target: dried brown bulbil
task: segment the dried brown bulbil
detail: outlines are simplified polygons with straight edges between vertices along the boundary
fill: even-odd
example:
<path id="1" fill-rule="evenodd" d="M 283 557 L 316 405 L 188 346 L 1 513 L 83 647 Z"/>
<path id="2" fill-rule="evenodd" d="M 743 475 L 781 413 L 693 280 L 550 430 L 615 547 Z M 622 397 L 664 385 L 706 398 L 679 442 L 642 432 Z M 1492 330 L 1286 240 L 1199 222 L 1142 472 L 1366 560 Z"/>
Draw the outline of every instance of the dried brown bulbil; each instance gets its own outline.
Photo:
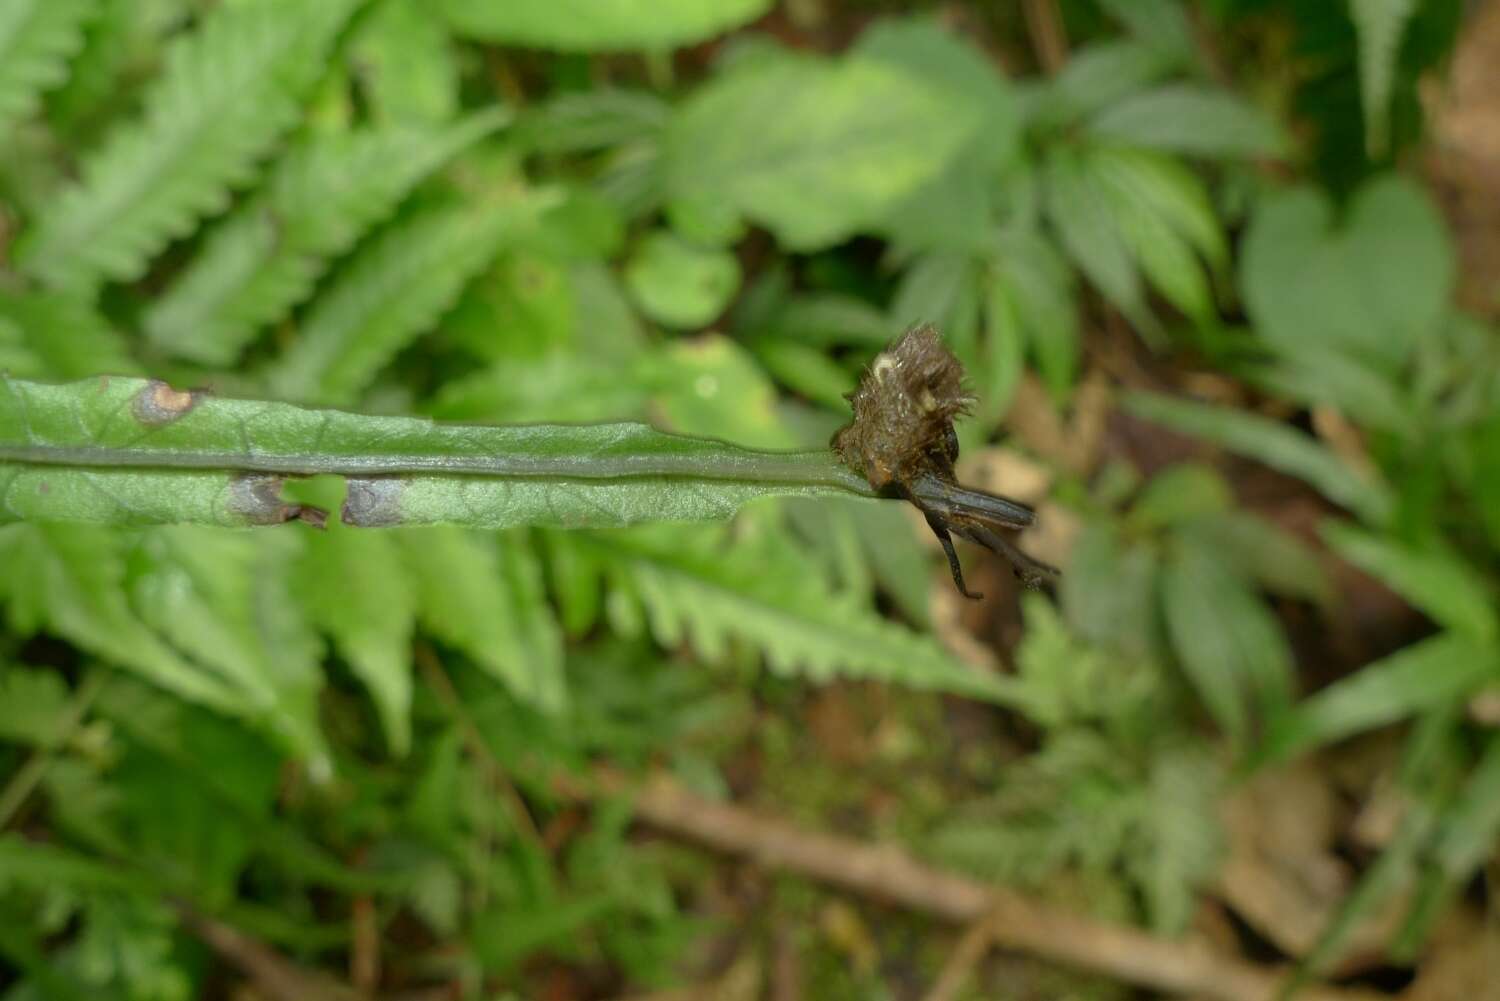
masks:
<path id="1" fill-rule="evenodd" d="M 1027 556 L 999 532 L 1024 528 L 1035 520 L 1031 508 L 1007 498 L 958 485 L 954 471 L 959 446 L 952 422 L 969 411 L 975 399 L 965 390 L 963 366 L 946 347 L 932 324 L 911 328 L 874 359 L 852 394 L 853 421 L 834 434 L 831 445 L 838 456 L 884 495 L 904 498 L 919 508 L 944 547 L 957 590 L 968 597 L 981 597 L 966 590 L 951 535 L 958 534 L 1009 559 L 1018 577 L 1031 587 L 1055 578 L 1057 570 Z"/>

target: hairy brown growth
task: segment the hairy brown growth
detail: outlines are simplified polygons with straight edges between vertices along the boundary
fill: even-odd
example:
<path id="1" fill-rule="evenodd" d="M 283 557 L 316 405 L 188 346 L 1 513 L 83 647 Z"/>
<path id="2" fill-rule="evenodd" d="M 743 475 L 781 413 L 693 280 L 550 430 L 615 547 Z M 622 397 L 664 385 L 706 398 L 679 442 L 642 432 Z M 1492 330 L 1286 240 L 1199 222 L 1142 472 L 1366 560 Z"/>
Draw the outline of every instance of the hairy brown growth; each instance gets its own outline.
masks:
<path id="1" fill-rule="evenodd" d="M 874 359 L 851 395 L 854 421 L 834 434 L 831 445 L 840 458 L 883 494 L 905 498 L 919 508 L 944 547 L 956 587 L 965 597 L 980 598 L 966 589 L 951 536 L 954 532 L 1007 558 L 1026 585 L 1035 587 L 1057 575 L 1056 569 L 1027 556 L 998 532 L 1023 528 L 1034 522 L 1034 511 L 1017 501 L 958 485 L 953 471 L 959 448 L 952 421 L 968 411 L 975 399 L 964 390 L 964 370 L 930 323 L 911 328 Z"/>

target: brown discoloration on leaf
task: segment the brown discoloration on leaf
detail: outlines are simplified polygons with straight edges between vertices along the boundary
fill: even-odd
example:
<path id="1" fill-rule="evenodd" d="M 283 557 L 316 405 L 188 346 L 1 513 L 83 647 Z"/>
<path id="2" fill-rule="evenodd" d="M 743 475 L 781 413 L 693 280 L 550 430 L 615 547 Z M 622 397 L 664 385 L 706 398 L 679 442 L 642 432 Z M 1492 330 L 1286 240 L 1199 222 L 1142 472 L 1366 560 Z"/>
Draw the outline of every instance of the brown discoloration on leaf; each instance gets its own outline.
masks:
<path id="1" fill-rule="evenodd" d="M 246 523 L 253 526 L 275 525 L 297 520 L 321 529 L 326 525 L 327 513 L 320 508 L 286 502 L 280 495 L 285 478 L 279 476 L 245 472 L 231 478 L 227 506 L 230 512 L 245 519 Z"/>
<path id="2" fill-rule="evenodd" d="M 389 527 L 402 524 L 403 518 L 400 507 L 400 499 L 404 484 L 400 479 L 388 477 L 374 477 L 362 478 L 352 477 L 347 479 L 347 497 L 341 509 L 341 519 L 344 524 L 360 527 Z"/>
<path id="3" fill-rule="evenodd" d="M 131 409 L 136 420 L 149 427 L 161 427 L 174 422 L 192 410 L 203 394 L 195 391 L 178 390 L 161 380 L 151 380 L 134 398 Z"/>
<path id="4" fill-rule="evenodd" d="M 1056 577 L 1057 570 L 1024 554 L 998 532 L 1024 528 L 1035 521 L 1032 509 L 1007 497 L 959 486 L 953 469 L 960 450 L 952 422 L 969 411 L 974 399 L 965 389 L 962 364 L 944 345 L 933 325 L 920 325 L 909 330 L 873 361 L 850 396 L 854 420 L 834 434 L 830 445 L 843 462 L 864 476 L 873 488 L 885 496 L 905 498 L 919 508 L 942 545 L 957 589 L 968 598 L 980 598 L 966 589 L 952 538 L 955 534 L 986 547 L 1010 561 L 1018 577 L 1029 586 L 1038 586 Z"/>

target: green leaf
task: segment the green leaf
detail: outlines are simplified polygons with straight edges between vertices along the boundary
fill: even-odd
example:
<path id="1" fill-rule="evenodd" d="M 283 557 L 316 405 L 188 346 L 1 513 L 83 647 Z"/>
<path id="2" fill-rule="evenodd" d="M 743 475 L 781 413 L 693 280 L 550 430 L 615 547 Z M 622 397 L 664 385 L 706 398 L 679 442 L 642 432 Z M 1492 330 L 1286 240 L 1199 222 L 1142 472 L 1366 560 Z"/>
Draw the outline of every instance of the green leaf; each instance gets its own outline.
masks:
<path id="1" fill-rule="evenodd" d="M 708 324 L 723 312 L 739 288 L 740 270 L 738 259 L 729 251 L 697 248 L 667 232 L 658 231 L 646 235 L 637 245 L 626 265 L 625 276 L 626 284 L 646 315 L 665 325 L 680 328 L 697 328 Z"/>
<path id="2" fill-rule="evenodd" d="M 1097 44 L 1084 49 L 1072 57 L 1057 76 L 1045 84 L 1031 112 L 1032 123 L 1046 127 L 1064 126 L 1084 117 L 1158 79 L 1170 71 L 1178 60 L 1160 47 L 1141 40 L 1132 39 Z"/>
<path id="3" fill-rule="evenodd" d="M 45 748 L 53 748 L 62 739 L 64 727 L 70 714 L 69 689 L 60 672 L 47 669 L 36 669 L 17 666 L 0 666 L 0 739 Z"/>
<path id="4" fill-rule="evenodd" d="M 4 369 L 19 377 L 48 377 L 77 378 L 97 374 L 135 374 L 140 367 L 130 355 L 123 337 L 85 301 L 59 293 L 35 292 L 18 294 L 0 291 L 0 351 L 4 352 Z"/>
<path id="5" fill-rule="evenodd" d="M 1449 632 L 1426 639 L 1362 667 L 1358 672 L 1316 693 L 1276 720 L 1266 741 L 1266 756 L 1273 760 L 1283 760 L 1312 749 L 1449 703 L 1500 677 L 1500 652 L 1467 636 Z"/>
<path id="6" fill-rule="evenodd" d="M 1440 215 L 1422 188 L 1398 175 L 1388 175 L 1366 185 L 1356 195 L 1336 228 L 1333 208 L 1325 196 L 1306 188 L 1270 196 L 1257 209 L 1245 240 L 1241 279 L 1248 309 L 1259 333 L 1276 348 L 1293 353 L 1303 341 L 1329 346 L 1389 372 L 1400 367 L 1420 339 L 1433 333 L 1448 309 L 1455 278 L 1454 254 Z"/>
<path id="7" fill-rule="evenodd" d="M 0 139 L 5 138 L 12 124 L 30 114 L 36 106 L 40 93 L 61 83 L 66 78 L 66 61 L 83 47 L 83 24 L 98 11 L 98 0 L 9 0 L 0 11 Z"/>
<path id="8" fill-rule="evenodd" d="M 1051 241 L 1030 230 L 1006 229 L 995 240 L 992 277 L 997 295 L 1003 294 L 1006 307 L 1035 360 L 1039 373 L 1056 399 L 1063 399 L 1076 376 L 1080 349 L 1076 283 L 1071 268 Z M 1002 317 L 991 322 L 1008 322 Z"/>
<path id="9" fill-rule="evenodd" d="M 1146 546 L 1126 546 L 1118 527 L 1110 521 L 1098 520 L 1089 523 L 1076 543 L 1068 569 L 1062 579 L 1060 594 L 1070 626 L 1082 637 L 1102 647 L 1115 649 L 1135 657 L 1149 657 L 1160 648 L 1156 593 L 1161 562 L 1154 548 Z"/>
<path id="10" fill-rule="evenodd" d="M 1334 595 L 1332 586 L 1317 555 L 1299 539 L 1257 516 L 1241 511 L 1232 510 L 1195 521 L 1188 530 L 1201 538 L 1205 547 L 1219 552 L 1223 560 L 1245 574 L 1267 591 L 1325 606 L 1331 605 Z"/>
<path id="11" fill-rule="evenodd" d="M 1137 327 L 1149 329 L 1155 327 L 1147 312 L 1139 274 L 1131 249 L 1119 227 L 1111 207 L 1107 191 L 1093 171 L 1091 159 L 1060 147 L 1048 156 L 1045 167 L 1047 216 L 1068 254 L 1094 285 Z"/>
<path id="12" fill-rule="evenodd" d="M 1399 62 L 1401 44 L 1406 28 L 1418 5 L 1414 0 L 1349 0 L 1349 11 L 1358 36 L 1361 104 L 1364 118 L 1366 152 L 1372 159 L 1383 156 L 1389 151 L 1390 131 L 1390 109 Z"/>
<path id="13" fill-rule="evenodd" d="M 309 295 L 330 260 L 348 250 L 380 219 L 390 214 L 414 185 L 454 155 L 494 130 L 503 121 L 499 115 L 480 113 L 448 126 L 404 125 L 351 133 L 315 134 L 294 147 L 278 161 L 262 192 L 209 232 L 202 250 L 143 315 L 143 326 L 153 346 L 178 356 L 211 365 L 229 365 L 260 327 L 279 319 Z"/>
<path id="14" fill-rule="evenodd" d="M 455 117 L 459 103 L 459 64 L 441 14 L 433 4 L 422 0 L 383 0 L 365 21 L 350 45 L 350 59 L 375 118 L 381 122 L 404 123 L 446 122 Z M 393 158 L 391 165 L 401 165 L 401 161 Z"/>
<path id="15" fill-rule="evenodd" d="M 1138 41 L 1159 49 L 1185 63 L 1191 60 L 1198 48 L 1191 22 L 1180 0 L 1101 0 L 1100 7 L 1125 26 Z"/>
<path id="16" fill-rule="evenodd" d="M 897 244 L 916 249 L 981 249 L 988 237 L 998 192 L 994 182 L 998 171 L 1017 156 L 1020 136 L 1018 106 L 992 58 L 934 19 L 917 17 L 877 22 L 861 36 L 853 51 L 857 56 L 885 62 L 942 91 L 953 106 L 974 105 L 982 113 L 982 123 L 967 146 L 944 171 L 893 207 L 882 227 Z"/>
<path id="17" fill-rule="evenodd" d="M 1390 518 L 1394 502 L 1389 487 L 1350 468 L 1340 457 L 1305 434 L 1260 415 L 1147 393 L 1131 393 L 1124 399 L 1126 409 L 1134 415 L 1183 433 L 1207 440 L 1304 480 L 1331 500 L 1348 508 L 1370 523 L 1380 524 Z"/>
<path id="18" fill-rule="evenodd" d="M 441 0 L 440 6 L 456 30 L 485 41 L 580 52 L 660 49 L 694 44 L 758 18 L 772 7 L 772 0 L 717 0 L 709 5 L 696 0 L 612 0 L 604 5 L 593 0 L 505 0 L 504 4 L 485 0 Z"/>
<path id="19" fill-rule="evenodd" d="M 238 713 L 263 725 L 288 750 L 324 772 L 330 768 L 318 721 L 317 697 L 323 682 L 320 666 L 323 648 L 304 623 L 301 609 L 288 598 L 289 566 L 301 551 L 294 536 L 261 538 L 192 526 L 174 526 L 147 533 L 137 553 L 131 591 L 141 619 L 177 649 L 220 676 L 239 693 Z"/>
<path id="20" fill-rule="evenodd" d="M 1210 712 L 1236 743 L 1247 737 L 1252 708 L 1260 719 L 1272 717 L 1290 703 L 1292 692 L 1292 654 L 1276 618 L 1233 570 L 1226 566 L 1215 551 L 1180 538 L 1162 572 L 1162 596 L 1167 627 L 1180 664 Z"/>
<path id="21" fill-rule="evenodd" d="M 1143 812 L 1152 846 L 1143 863 L 1142 881 L 1153 928 L 1160 934 L 1178 935 L 1185 931 L 1196 910 L 1197 895 L 1214 876 L 1223 853 L 1221 828 L 1207 819 L 1215 815 L 1221 790 L 1220 775 L 1213 759 L 1193 745 L 1162 754 L 1153 761 L 1149 780 L 1149 804 Z"/>
<path id="22" fill-rule="evenodd" d="M 1132 527 L 1146 532 L 1225 513 L 1233 507 L 1234 501 L 1230 488 L 1214 470 L 1206 466 L 1186 463 L 1168 468 L 1153 477 L 1133 504 L 1128 520 Z"/>
<path id="23" fill-rule="evenodd" d="M 1087 132 L 1099 139 L 1191 155 L 1228 158 L 1271 157 L 1282 155 L 1287 144 L 1275 122 L 1231 93 L 1188 84 L 1173 84 L 1127 97 L 1090 119 Z"/>
<path id="24" fill-rule="evenodd" d="M 25 635 L 45 628 L 107 662 L 124 667 L 186 699 L 232 713 L 242 708 L 241 693 L 228 681 L 185 660 L 132 612 L 125 589 L 126 567 L 121 537 L 94 526 L 40 524 L 11 527 L 10 572 L 0 583 L 9 605 L 12 628 Z"/>
<path id="25" fill-rule="evenodd" d="M 432 325 L 456 300 L 466 283 L 481 271 L 502 243 L 519 229 L 533 223 L 541 202 L 534 197 L 488 206 L 465 204 L 428 210 L 395 224 L 353 256 L 310 307 L 294 344 L 271 368 L 267 377 L 279 395 L 294 399 L 347 403 L 355 400 L 392 356 Z"/>
<path id="26" fill-rule="evenodd" d="M 1435 546 L 1419 548 L 1373 534 L 1346 523 L 1329 521 L 1322 526 L 1322 535 L 1329 545 L 1344 558 L 1378 579 L 1441 625 L 1465 634 L 1481 643 L 1493 643 L 1500 633 L 1494 601 L 1486 581 L 1458 556 Z"/>
<path id="27" fill-rule="evenodd" d="M 1123 198 L 1140 200 L 1143 210 L 1148 210 L 1185 238 L 1215 269 L 1224 266 L 1229 260 L 1228 242 L 1203 181 L 1185 164 L 1177 159 L 1151 150 L 1113 148 L 1092 151 L 1090 158 L 1100 178 Z"/>
<path id="28" fill-rule="evenodd" d="M 8 506 L 20 517 L 147 523 L 178 520 L 225 524 L 272 524 L 308 514 L 278 499 L 281 476 L 329 473 L 353 478 L 343 520 L 364 526 L 451 523 L 487 528 L 519 525 L 614 526 L 645 520 L 725 519 L 751 498 L 772 495 L 872 495 L 869 485 L 825 450 L 799 453 L 759 452 L 714 440 L 671 435 L 634 423 L 594 425 L 444 426 L 416 418 L 362 416 L 259 401 L 225 399 L 172 390 L 160 383 L 118 377 L 61 385 L 29 383 L 0 376 L 0 476 Z"/>
<path id="29" fill-rule="evenodd" d="M 624 602 L 644 608 L 651 633 L 661 645 L 671 648 L 688 641 L 708 661 L 724 659 L 732 639 L 747 642 L 762 652 L 774 672 L 804 676 L 818 682 L 847 677 L 885 681 L 1005 702 L 1014 697 L 1013 684 L 998 676 L 977 671 L 954 660 L 930 638 L 906 630 L 853 603 L 832 599 L 808 557 L 782 537 L 761 532 L 726 548 L 719 532 L 676 529 L 590 537 L 602 559 L 613 565 L 614 593 L 608 605 L 615 628 L 630 634 L 639 620 L 634 608 L 621 608 Z"/>
<path id="30" fill-rule="evenodd" d="M 396 537 L 390 534 L 359 532 L 335 526 L 324 532 L 308 535 L 292 583 L 310 620 L 332 637 L 335 647 L 366 687 L 376 707 L 388 747 L 394 755 L 406 755 L 411 741 L 410 707 L 412 694 L 411 644 L 417 608 L 415 584 L 405 570 Z"/>
<path id="31" fill-rule="evenodd" d="M 953 102 L 942 90 L 886 61 L 851 56 L 835 62 L 794 55 L 784 55 L 733 70 L 704 86 L 678 110 L 668 130 L 663 155 L 667 190 L 673 198 L 721 201 L 771 229 L 785 246 L 802 251 L 833 244 L 871 225 L 946 167 L 983 123 L 983 108 L 974 101 Z"/>
<path id="32" fill-rule="evenodd" d="M 506 686 L 520 700 L 548 712 L 559 712 L 567 702 L 560 630 L 545 600 L 538 563 L 525 535 L 517 531 L 495 537 L 445 527 L 403 531 L 398 535 L 404 559 L 415 581 L 421 621 L 435 636 L 459 649 Z"/>
<path id="33" fill-rule="evenodd" d="M 130 280 L 142 275 L 152 257 L 173 238 L 189 233 L 199 218 L 224 208 L 230 190 L 251 178 L 256 162 L 295 119 L 299 100 L 323 65 L 327 49 L 358 0 L 332 0 L 314 5 L 288 0 L 251 0 L 217 9 L 198 28 L 174 43 L 166 58 L 166 69 L 145 97 L 144 119 L 115 131 L 105 145 L 83 162 L 81 182 L 61 195 L 16 247 L 17 262 L 24 272 L 51 285 L 90 291 L 103 279 Z"/>

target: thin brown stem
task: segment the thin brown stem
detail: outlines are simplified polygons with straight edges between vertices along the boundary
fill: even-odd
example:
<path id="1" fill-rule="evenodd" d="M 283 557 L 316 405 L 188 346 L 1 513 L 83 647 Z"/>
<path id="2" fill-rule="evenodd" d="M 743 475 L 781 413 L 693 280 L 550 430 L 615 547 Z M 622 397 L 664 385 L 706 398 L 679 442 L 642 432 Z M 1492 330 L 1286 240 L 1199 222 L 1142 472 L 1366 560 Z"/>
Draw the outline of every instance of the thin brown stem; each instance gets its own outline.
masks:
<path id="1" fill-rule="evenodd" d="M 993 940 L 999 947 L 1087 970 L 1153 990 L 1220 1001 L 1274 1001 L 1287 970 L 1250 963 L 1218 951 L 1201 941 L 1162 939 L 1135 929 L 1074 915 L 1012 891 L 928 866 L 899 849 L 806 830 L 743 808 L 699 798 L 661 774 L 638 784 L 611 770 L 599 770 L 591 781 L 559 780 L 558 791 L 571 796 L 624 795 L 631 797 L 638 820 L 660 831 L 695 841 L 720 852 L 747 857 L 769 868 L 785 870 L 959 924 L 972 925 L 993 914 Z M 1297 995 L 1303 1001 L 1370 1001 L 1384 994 L 1311 985 Z"/>
<path id="2" fill-rule="evenodd" d="M 1056 0 L 1023 0 L 1023 9 L 1032 43 L 1038 62 L 1047 75 L 1055 75 L 1067 61 L 1068 43 L 1066 32 Z"/>

